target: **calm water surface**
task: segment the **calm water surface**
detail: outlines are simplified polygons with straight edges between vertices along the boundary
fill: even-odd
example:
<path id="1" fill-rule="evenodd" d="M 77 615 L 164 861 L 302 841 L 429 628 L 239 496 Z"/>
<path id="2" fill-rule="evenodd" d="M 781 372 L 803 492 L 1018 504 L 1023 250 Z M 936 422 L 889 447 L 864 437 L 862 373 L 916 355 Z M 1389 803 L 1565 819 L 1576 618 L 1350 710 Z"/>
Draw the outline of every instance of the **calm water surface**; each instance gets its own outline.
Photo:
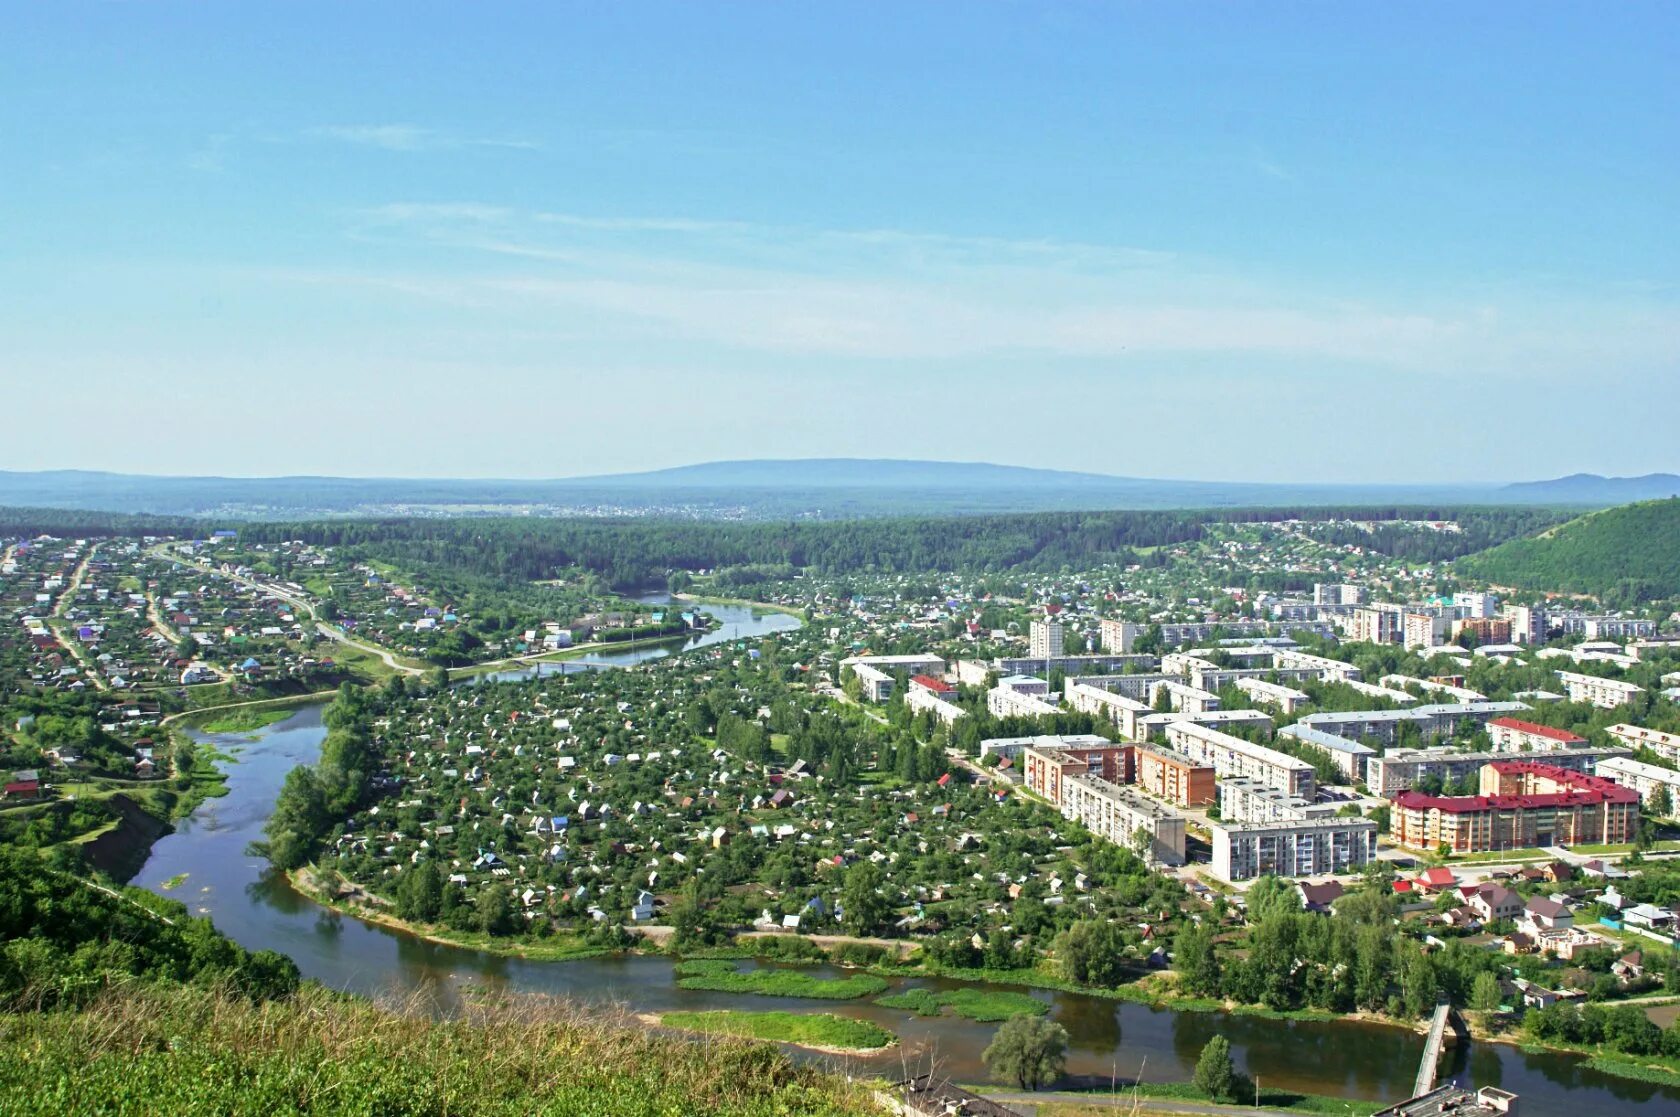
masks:
<path id="1" fill-rule="evenodd" d="M 324 733 L 319 708 L 308 708 L 250 738 L 216 737 L 222 747 L 237 750 L 226 797 L 209 800 L 158 844 L 134 883 L 182 901 L 249 949 L 275 949 L 295 959 L 305 975 L 337 988 L 373 995 L 427 992 L 446 1008 L 468 987 L 551 994 L 652 1012 L 686 1009 L 741 1008 L 837 1012 L 874 1021 L 900 1035 L 901 1048 L 869 1060 L 843 1060 L 856 1068 L 890 1074 L 933 1062 L 958 1080 L 986 1081 L 980 1056 L 996 1027 L 958 1019 L 917 1017 L 865 1003 L 833 1003 L 679 990 L 666 958 L 635 956 L 556 963 L 525 962 L 432 943 L 344 917 L 301 896 L 244 850 L 260 834 L 285 775 L 294 766 L 315 761 Z M 1266 1085 L 1340 1096 L 1396 1101 L 1408 1096 L 1422 1051 L 1422 1038 L 1403 1030 L 1350 1023 L 1310 1023 L 1169 1010 L 1058 992 L 1031 990 L 1070 1033 L 1069 1075 L 1092 1085 L 1141 1075 L 1148 1081 L 1187 1081 L 1203 1045 L 1216 1033 L 1227 1037 L 1239 1062 Z M 1606 1077 L 1565 1056 L 1529 1056 L 1504 1045 L 1481 1044 L 1452 1056 L 1451 1074 L 1461 1081 L 1501 1086 L 1519 1094 L 1524 1115 L 1612 1114 L 1632 1110 L 1680 1114 L 1680 1091 Z M 795 617 L 735 606 L 707 606 L 724 625 L 686 645 L 703 646 L 798 627 Z M 621 665 L 672 654 L 672 646 L 604 654 L 545 668 L 575 670 Z M 893 981 L 897 988 L 955 986 L 938 978 Z M 171 891 L 161 886 L 179 874 L 185 879 Z"/>

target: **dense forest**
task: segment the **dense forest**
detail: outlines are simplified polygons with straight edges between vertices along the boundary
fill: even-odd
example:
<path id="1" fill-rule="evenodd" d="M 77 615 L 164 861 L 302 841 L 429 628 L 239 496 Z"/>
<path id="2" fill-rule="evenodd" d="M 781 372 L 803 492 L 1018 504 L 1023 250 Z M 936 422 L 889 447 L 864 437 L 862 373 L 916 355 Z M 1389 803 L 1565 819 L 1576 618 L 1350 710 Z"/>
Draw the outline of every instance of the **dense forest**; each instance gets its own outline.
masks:
<path id="1" fill-rule="evenodd" d="M 1592 594 L 1611 607 L 1624 607 L 1680 595 L 1680 497 L 1627 505 L 1589 514 L 1534 538 L 1515 538 L 1460 564 L 1467 573 L 1490 582 L 1527 588 Z"/>
<path id="2" fill-rule="evenodd" d="M 350 553 L 428 572 L 434 580 L 472 577 L 531 582 L 581 570 L 617 588 L 663 584 L 670 571 L 720 571 L 723 586 L 740 586 L 807 567 L 822 576 L 858 572 L 895 572 L 1083 569 L 1102 564 L 1162 561 L 1152 549 L 1200 541 L 1212 525 L 1306 520 L 1322 524 L 1314 531 L 1410 561 L 1431 562 L 1457 558 L 1554 526 L 1565 517 L 1555 510 L 1535 508 L 1366 507 L 1296 508 L 1183 511 L 1112 511 L 783 523 L 728 523 L 690 520 L 508 517 L 338 519 L 307 522 L 247 522 L 236 525 L 242 539 L 257 543 L 295 540 L 350 549 Z M 222 522 L 141 517 L 89 512 L 0 509 L 0 536 L 37 534 L 202 536 Z M 1459 531 L 1436 531 L 1422 522 L 1455 520 Z M 1367 530 L 1353 522 L 1398 521 Z"/>
<path id="3" fill-rule="evenodd" d="M 1456 520 L 1463 530 L 1454 533 L 1394 525 L 1368 532 L 1347 526 L 1364 546 L 1414 561 L 1436 561 L 1474 552 L 1559 522 L 1558 512 L 1532 508 L 1283 508 L 1205 511 L 1137 511 L 812 522 L 782 524 L 647 520 L 495 518 L 431 519 L 351 519 L 293 523 L 246 523 L 239 526 L 242 538 L 256 543 L 295 540 L 350 548 L 412 568 L 464 571 L 522 581 L 545 579 L 572 568 L 588 571 L 619 587 L 662 583 L 669 570 L 810 568 L 819 573 L 1079 569 L 1110 562 L 1139 562 L 1141 550 L 1201 540 L 1211 524 L 1314 520 Z M 93 534 L 205 534 L 206 523 L 84 513 L 0 510 L 0 534 L 30 534 L 47 531 Z"/>

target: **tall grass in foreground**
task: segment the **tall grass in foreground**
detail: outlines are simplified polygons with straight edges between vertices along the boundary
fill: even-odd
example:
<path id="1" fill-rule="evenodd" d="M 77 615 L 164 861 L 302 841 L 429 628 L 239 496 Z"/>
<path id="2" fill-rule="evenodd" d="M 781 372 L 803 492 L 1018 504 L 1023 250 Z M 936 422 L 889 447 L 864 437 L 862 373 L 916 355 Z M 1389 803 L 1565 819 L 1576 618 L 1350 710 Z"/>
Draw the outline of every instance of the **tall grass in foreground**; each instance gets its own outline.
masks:
<path id="1" fill-rule="evenodd" d="M 730 1039 L 687 1040 L 648 1032 L 623 1017 L 604 1018 L 546 998 L 493 999 L 469 1005 L 457 1020 L 435 1021 L 413 1005 L 388 1008 L 307 986 L 290 1000 L 257 1004 L 190 987 L 132 987 L 105 994 L 82 1010 L 0 1015 L 0 1109 L 10 1116 L 91 1114 L 348 1114 L 401 1117 L 551 1114 L 581 1117 L 779 1117 L 790 1114 L 836 1117 L 878 1113 L 863 1090 L 819 1069 L 795 1063 L 772 1046 Z"/>

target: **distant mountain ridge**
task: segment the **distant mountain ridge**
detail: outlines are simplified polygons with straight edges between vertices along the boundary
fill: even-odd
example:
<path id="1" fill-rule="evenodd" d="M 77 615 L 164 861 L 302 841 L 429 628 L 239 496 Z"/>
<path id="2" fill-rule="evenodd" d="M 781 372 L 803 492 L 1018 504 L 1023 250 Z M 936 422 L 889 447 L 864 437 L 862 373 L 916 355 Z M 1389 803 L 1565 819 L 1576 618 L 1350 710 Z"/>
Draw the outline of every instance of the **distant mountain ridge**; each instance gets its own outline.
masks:
<path id="1" fill-rule="evenodd" d="M 902 459 L 815 458 L 811 459 L 753 459 L 702 463 L 643 472 L 569 478 L 575 484 L 768 488 L 885 487 L 908 485 L 932 488 L 962 488 L 983 485 L 1013 488 L 1070 486 L 1157 485 L 1163 482 L 1093 473 L 1066 471 L 981 462 L 951 462 Z"/>
<path id="2" fill-rule="evenodd" d="M 1615 504 L 1660 499 L 1680 494 L 1680 475 L 1669 473 L 1656 473 L 1630 477 L 1610 477 L 1589 473 L 1578 473 L 1554 479 L 1511 483 L 1501 490 L 1535 502 L 1550 503 Z"/>
<path id="3" fill-rule="evenodd" d="M 1587 507 L 1627 502 L 1630 488 L 1642 495 L 1680 492 L 1680 477 L 1606 478 L 1589 475 L 1513 484 L 1344 484 L 1154 479 L 988 463 L 889 459 L 814 458 L 718 461 L 643 472 L 550 479 L 365 478 L 317 476 L 254 478 L 156 476 L 73 470 L 0 473 L 0 505 L 147 514 L 281 519 L 344 515 L 476 514 L 516 512 L 599 515 L 673 515 L 700 518 L 783 519 L 1100 510 L 1347 506 L 1428 508 L 1481 504 L 1571 504 Z"/>

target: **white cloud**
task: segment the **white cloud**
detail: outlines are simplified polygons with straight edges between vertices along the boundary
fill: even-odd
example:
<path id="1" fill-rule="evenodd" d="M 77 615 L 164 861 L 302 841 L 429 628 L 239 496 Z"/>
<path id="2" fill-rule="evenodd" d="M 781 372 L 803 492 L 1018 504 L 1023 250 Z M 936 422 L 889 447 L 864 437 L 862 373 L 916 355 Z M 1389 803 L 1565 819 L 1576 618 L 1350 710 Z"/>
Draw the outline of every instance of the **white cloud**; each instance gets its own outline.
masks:
<path id="1" fill-rule="evenodd" d="M 683 217 L 597 216 L 521 211 L 482 202 L 442 204 L 399 203 L 364 212 L 354 235 L 377 243 L 430 244 L 452 250 L 435 274 L 375 277 L 370 282 L 464 307 L 496 307 L 497 313 L 630 346 L 653 341 L 774 355 L 924 361 L 989 357 L 1108 361 L 1173 354 L 1300 359 L 1303 375 L 1330 375 L 1351 365 L 1429 380 L 1465 375 L 1516 377 L 1579 368 L 1581 363 L 1672 366 L 1679 328 L 1664 309 L 1505 289 L 1421 296 L 1382 291 L 1328 293 L 1223 262 L 1152 249 L 890 230 L 826 230 Z"/>
<path id="2" fill-rule="evenodd" d="M 304 134 L 307 138 L 325 140 L 395 152 L 420 152 L 457 149 L 469 147 L 489 147 L 536 151 L 541 146 L 531 140 L 500 138 L 467 138 L 434 129 L 403 123 L 383 124 L 348 124 L 319 126 L 307 129 Z"/>

